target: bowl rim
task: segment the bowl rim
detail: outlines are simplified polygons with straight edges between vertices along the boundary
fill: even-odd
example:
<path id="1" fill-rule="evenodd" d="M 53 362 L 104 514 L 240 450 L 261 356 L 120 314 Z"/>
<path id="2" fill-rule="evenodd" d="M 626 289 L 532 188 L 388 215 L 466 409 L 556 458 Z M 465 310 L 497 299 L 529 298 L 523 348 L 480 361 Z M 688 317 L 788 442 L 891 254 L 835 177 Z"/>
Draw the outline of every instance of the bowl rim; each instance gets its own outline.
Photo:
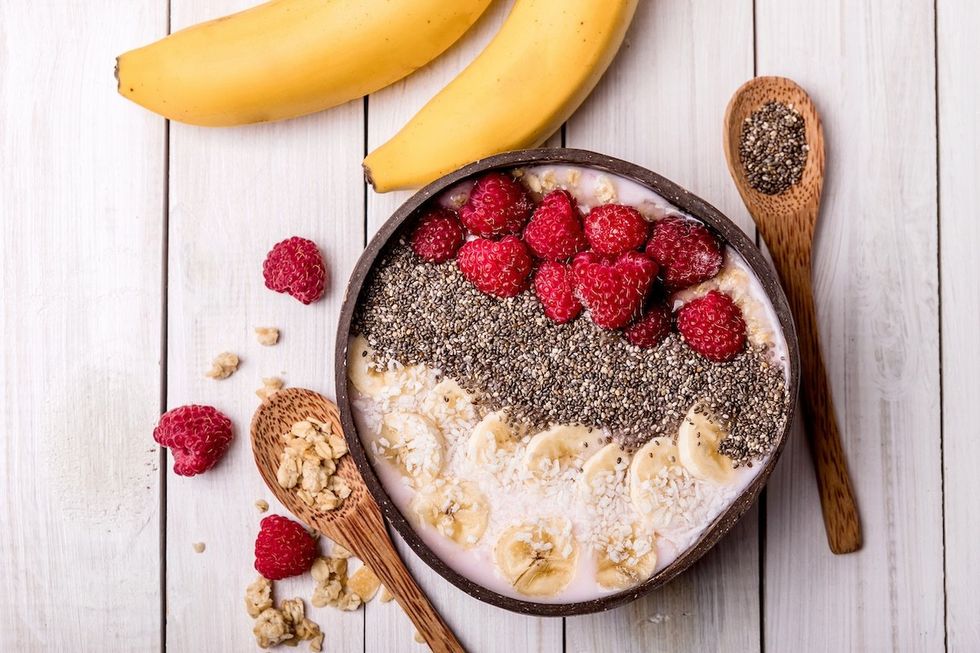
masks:
<path id="1" fill-rule="evenodd" d="M 796 410 L 800 379 L 799 347 L 794 323 L 788 302 L 775 273 L 758 248 L 739 227 L 712 205 L 673 182 L 647 169 L 623 160 L 586 150 L 566 148 L 538 148 L 502 153 L 473 162 L 430 183 L 407 199 L 385 222 L 364 249 L 352 272 L 345 290 L 336 336 L 335 357 L 335 387 L 338 407 L 351 454 L 370 492 L 387 518 L 416 555 L 446 580 L 470 596 L 492 605 L 525 615 L 562 617 L 600 612 L 626 604 L 664 585 L 695 563 L 726 534 L 758 498 L 782 452 L 791 430 Z M 571 603 L 542 603 L 510 597 L 486 588 L 457 572 L 431 550 L 390 498 L 375 470 L 354 423 L 347 383 L 346 365 L 351 323 L 365 281 L 378 256 L 406 222 L 428 201 L 456 183 L 487 171 L 548 164 L 571 165 L 592 168 L 631 180 L 656 193 L 686 213 L 702 221 L 721 235 L 744 259 L 757 277 L 772 305 L 786 342 L 790 401 L 786 424 L 773 451 L 763 468 L 746 488 L 703 532 L 696 542 L 670 564 L 642 583 L 632 588 L 593 599 Z"/>

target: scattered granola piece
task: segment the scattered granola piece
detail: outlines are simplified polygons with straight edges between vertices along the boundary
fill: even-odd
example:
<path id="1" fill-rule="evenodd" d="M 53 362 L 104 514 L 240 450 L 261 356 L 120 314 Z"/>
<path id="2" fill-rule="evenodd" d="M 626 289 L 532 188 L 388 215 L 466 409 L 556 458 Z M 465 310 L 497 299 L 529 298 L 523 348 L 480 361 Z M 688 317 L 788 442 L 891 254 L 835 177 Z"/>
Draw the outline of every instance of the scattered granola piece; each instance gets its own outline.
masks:
<path id="1" fill-rule="evenodd" d="M 237 369 L 240 363 L 240 359 L 236 354 L 229 352 L 223 352 L 215 358 L 210 369 L 206 373 L 207 377 L 218 380 L 230 377 Z"/>
<path id="2" fill-rule="evenodd" d="M 353 553 L 338 543 L 334 542 L 332 548 L 331 547 L 330 557 L 347 559 L 352 557 Z"/>
<path id="3" fill-rule="evenodd" d="M 317 653 L 322 652 L 324 637 L 324 633 L 320 632 L 319 634 L 311 639 L 310 646 L 310 651 Z"/>
<path id="4" fill-rule="evenodd" d="M 367 565 L 363 565 L 350 576 L 348 584 L 349 589 L 359 596 L 362 602 L 367 603 L 375 596 L 380 586 L 380 581 L 374 572 Z"/>
<path id="5" fill-rule="evenodd" d="M 284 384 L 283 380 L 277 377 L 268 377 L 262 379 L 263 386 L 254 392 L 260 399 L 265 400 L 274 394 L 283 387 Z"/>
<path id="6" fill-rule="evenodd" d="M 323 607 L 328 605 L 343 610 L 356 610 L 362 603 L 360 596 L 352 591 L 348 586 L 348 563 L 346 558 L 330 558 L 320 557 L 313 563 L 311 574 L 316 582 L 311 601 L 314 607 Z"/>
<path id="7" fill-rule="evenodd" d="M 259 499 L 254 504 L 261 514 L 265 512 L 269 509 L 269 503 L 263 499 Z"/>
<path id="8" fill-rule="evenodd" d="M 264 346 L 272 346 L 277 344 L 280 336 L 280 332 L 278 328 L 274 327 L 255 327 L 254 331 L 258 342 Z"/>
<path id="9" fill-rule="evenodd" d="M 387 603 L 393 600 L 394 596 L 386 587 L 382 585 L 381 590 L 381 594 L 379 598 L 381 603 Z"/>
<path id="10" fill-rule="evenodd" d="M 413 639 L 417 642 L 422 644 L 426 643 L 424 638 L 418 630 L 417 629 L 413 631 Z"/>
<path id="11" fill-rule="evenodd" d="M 277 482 L 282 487 L 293 491 L 304 504 L 320 511 L 330 511 L 336 509 L 351 493 L 351 488 L 343 477 L 336 475 L 338 462 L 348 451 L 346 442 L 340 435 L 333 433 L 331 424 L 309 418 L 294 424 L 288 433 L 284 433 L 281 438 L 285 445 L 277 472 Z"/>
<path id="12" fill-rule="evenodd" d="M 202 553 L 205 551 L 206 545 L 204 542 L 196 542 L 191 545 L 196 553 Z"/>
<path id="13" fill-rule="evenodd" d="M 254 618 L 258 617 L 263 611 L 272 607 L 273 602 L 272 597 L 272 587 L 271 582 L 262 576 L 258 576 L 256 580 L 247 587 L 245 597 L 245 603 L 246 609 L 249 615 Z"/>
<path id="14" fill-rule="evenodd" d="M 605 175 L 601 175 L 596 179 L 594 191 L 596 199 L 603 204 L 615 202 L 617 198 L 616 190 L 610 178 Z"/>
<path id="15" fill-rule="evenodd" d="M 288 621 L 282 612 L 274 608 L 267 608 L 258 616 L 253 627 L 253 633 L 260 648 L 266 649 L 291 639 L 294 634 Z"/>

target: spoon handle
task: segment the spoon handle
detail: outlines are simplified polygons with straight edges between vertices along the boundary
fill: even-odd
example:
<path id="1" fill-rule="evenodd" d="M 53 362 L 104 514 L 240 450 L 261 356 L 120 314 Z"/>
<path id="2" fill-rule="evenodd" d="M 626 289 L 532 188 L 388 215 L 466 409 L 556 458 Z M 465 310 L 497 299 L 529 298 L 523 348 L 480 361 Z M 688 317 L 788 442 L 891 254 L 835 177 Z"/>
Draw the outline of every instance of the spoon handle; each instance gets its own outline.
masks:
<path id="1" fill-rule="evenodd" d="M 801 264 L 782 274 L 797 326 L 803 374 L 801 386 L 803 415 L 812 459 L 814 463 L 823 516 L 830 549 L 836 554 L 850 553 L 862 548 L 862 538 L 860 521 L 842 446 L 826 370 L 820 346 L 809 265 Z"/>
<path id="2" fill-rule="evenodd" d="M 377 504 L 372 499 L 364 502 L 345 519 L 343 525 L 338 524 L 339 539 L 349 544 L 349 548 L 374 571 L 383 584 L 393 595 L 428 645 L 433 653 L 465 653 L 465 649 L 436 611 L 403 563 L 387 533 Z"/>

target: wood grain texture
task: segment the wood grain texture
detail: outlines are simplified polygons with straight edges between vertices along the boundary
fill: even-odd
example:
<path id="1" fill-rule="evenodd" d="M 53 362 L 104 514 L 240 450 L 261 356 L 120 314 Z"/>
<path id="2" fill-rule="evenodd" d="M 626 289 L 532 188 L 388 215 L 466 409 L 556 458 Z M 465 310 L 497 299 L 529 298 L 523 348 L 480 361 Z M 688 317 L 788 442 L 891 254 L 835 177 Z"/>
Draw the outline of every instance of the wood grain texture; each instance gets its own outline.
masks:
<path id="1" fill-rule="evenodd" d="M 724 149 L 730 173 L 771 254 L 773 263 L 788 297 L 796 323 L 803 374 L 800 396 L 808 443 L 811 451 L 829 545 L 834 554 L 850 553 L 860 549 L 862 539 L 859 516 L 847 467 L 820 342 L 812 285 L 812 244 L 819 213 L 825 167 L 824 139 L 819 113 L 804 89 L 785 77 L 764 76 L 754 78 L 739 88 L 728 103 L 724 121 Z M 749 184 L 740 156 L 741 135 L 747 120 L 769 102 L 778 102 L 799 112 L 805 124 L 805 137 L 808 149 L 805 166 L 798 183 L 777 195 L 767 195 L 756 190 Z"/>
<path id="2" fill-rule="evenodd" d="M 523 617 L 480 602 L 462 593 L 429 567 L 389 528 L 400 553 L 416 579 L 470 652 L 557 652 L 562 650 L 562 620 Z M 497 1 L 464 38 L 439 59 L 403 81 L 370 96 L 368 104 L 368 148 L 373 149 L 388 139 L 420 108 L 480 52 L 502 23 L 512 4 L 511 0 Z M 393 602 L 385 604 L 375 601 L 366 606 L 366 649 L 367 653 L 418 650 L 420 646 L 413 640 L 413 628 L 401 609 Z M 369 238 L 411 193 L 404 191 L 380 194 L 369 191 L 367 221 Z"/>
<path id="3" fill-rule="evenodd" d="M 116 96 L 112 58 L 132 40 L 152 39 L 166 31 L 165 6 L 156 0 L 135 0 L 124 5 L 106 0 L 36 4 L 0 1 L 0 513 L 0 586 L 0 650 L 17 652 L 155 650 L 160 644 L 159 453 L 150 436 L 160 405 L 161 271 L 164 159 L 164 125 Z M 101 29 L 79 29 L 80 15 Z"/>
<path id="4" fill-rule="evenodd" d="M 977 327 L 980 323 L 980 298 L 975 273 L 980 234 L 975 208 L 980 202 L 980 82 L 980 69 L 975 65 L 980 56 L 980 4 L 941 0 L 937 3 L 938 61 L 939 185 L 941 274 L 944 474 L 947 651 L 958 653 L 980 650 L 980 622 L 976 619 L 977 593 L 975 582 L 980 565 L 980 516 L 974 500 L 980 493 L 980 480 L 973 462 L 977 431 L 975 412 L 980 404 L 980 384 L 976 383 L 980 362 Z"/>
<path id="5" fill-rule="evenodd" d="M 294 424 L 311 418 L 330 425 L 333 433 L 345 437 L 337 406 L 318 393 L 304 388 L 285 388 L 266 399 L 257 410 L 251 422 L 250 439 L 256 464 L 267 486 L 284 506 L 305 524 L 349 549 L 375 572 L 381 581 L 390 591 L 434 653 L 464 653 L 459 642 L 422 592 L 404 565 L 387 533 L 379 507 L 369 492 L 351 457 L 346 455 L 337 462 L 336 474 L 346 481 L 350 494 L 338 507 L 326 513 L 304 504 L 294 491 L 279 486 L 277 475 L 284 449 L 282 435 L 289 432 Z"/>
<path id="6" fill-rule="evenodd" d="M 932 2 L 806 2 L 802 0 L 758 0 L 756 9 L 758 74 L 790 76 L 807 89 L 823 117 L 827 160 L 827 178 L 814 258 L 814 284 L 819 325 L 833 393 L 864 526 L 865 544 L 859 553 L 837 558 L 827 550 L 809 461 L 802 441 L 793 440 L 768 489 L 765 593 L 765 649 L 798 651 L 889 650 L 935 651 L 943 648 L 942 515 L 940 474 L 935 125 L 933 68 L 922 63 L 934 57 Z"/>
<path id="7" fill-rule="evenodd" d="M 722 147 L 722 118 L 730 94 L 752 74 L 752 1 L 718 3 L 704 0 L 692 2 L 643 2 L 639 8 L 623 49 L 594 94 L 566 126 L 566 145 L 591 149 L 629 160 L 662 174 L 715 205 L 752 235 L 752 225 L 727 174 Z M 664 589 L 609 613 L 566 619 L 566 639 L 568 652 L 703 650 L 759 651 L 760 647 L 758 512 L 754 508 L 712 552 Z"/>
<path id="8" fill-rule="evenodd" d="M 224 461 L 207 475 L 191 478 L 167 477 L 167 645 L 170 652 L 255 650 L 252 623 L 241 604 L 245 586 L 254 579 L 253 544 L 261 516 L 252 504 L 261 497 L 273 504 L 270 513 L 287 514 L 267 490 L 254 466 L 247 430 L 262 377 L 279 376 L 290 386 L 309 387 L 332 396 L 334 327 L 346 278 L 355 261 L 363 238 L 363 185 L 359 166 L 364 131 L 362 102 L 353 102 L 330 111 L 283 123 L 227 129 L 206 129 L 173 124 L 170 133 L 169 347 L 168 403 L 171 407 L 193 402 L 212 404 L 233 418 L 236 439 Z M 323 300 L 308 306 L 264 288 L 261 262 L 273 244 L 292 235 L 308 237 L 320 245 L 330 276 Z M 345 613 L 331 608 L 313 609 L 309 604 L 314 581 L 307 575 L 275 583 L 276 598 L 304 597 L 309 615 L 329 634 L 332 652 L 343 653 L 363 652 L 363 611 Z M 173 29 L 249 6 L 251 0 L 172 0 Z M 243 358 L 238 372 L 227 380 L 215 381 L 202 376 L 213 356 L 228 349 Z M 255 326 L 278 326 L 283 333 L 275 347 L 259 346 L 252 331 Z M 208 548 L 197 555 L 190 544 L 202 540 Z"/>

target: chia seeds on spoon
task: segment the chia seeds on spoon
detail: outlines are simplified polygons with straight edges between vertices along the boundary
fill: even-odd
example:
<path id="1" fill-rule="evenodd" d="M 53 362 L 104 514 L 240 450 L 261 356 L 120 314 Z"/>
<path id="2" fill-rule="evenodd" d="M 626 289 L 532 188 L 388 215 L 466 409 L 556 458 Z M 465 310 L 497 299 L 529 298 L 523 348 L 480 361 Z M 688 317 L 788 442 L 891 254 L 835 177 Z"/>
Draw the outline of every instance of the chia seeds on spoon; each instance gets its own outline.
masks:
<path id="1" fill-rule="evenodd" d="M 778 195 L 800 182 L 810 146 L 806 143 L 805 121 L 801 114 L 790 106 L 770 100 L 746 119 L 742 127 L 739 148 L 740 160 L 745 170 L 747 181 L 755 190 L 768 195 Z"/>
<path id="2" fill-rule="evenodd" d="M 511 419 L 530 431 L 556 423 L 575 423 L 608 429 L 616 440 L 632 450 L 655 436 L 673 435 L 690 407 L 700 401 L 707 402 L 715 413 L 728 424 L 730 432 L 720 447 L 739 466 L 768 453 L 784 427 L 789 405 L 784 374 L 767 349 L 749 347 L 731 362 L 717 365 L 702 358 L 673 333 L 654 349 L 641 349 L 630 344 L 618 333 L 601 330 L 585 317 L 560 326 L 546 319 L 532 291 L 505 300 L 483 294 L 464 279 L 453 261 L 437 265 L 421 263 L 402 240 L 380 258 L 366 284 L 354 322 L 354 331 L 365 336 L 382 361 L 394 359 L 405 365 L 426 364 L 451 377 L 476 396 L 483 412 L 507 408 Z"/>

